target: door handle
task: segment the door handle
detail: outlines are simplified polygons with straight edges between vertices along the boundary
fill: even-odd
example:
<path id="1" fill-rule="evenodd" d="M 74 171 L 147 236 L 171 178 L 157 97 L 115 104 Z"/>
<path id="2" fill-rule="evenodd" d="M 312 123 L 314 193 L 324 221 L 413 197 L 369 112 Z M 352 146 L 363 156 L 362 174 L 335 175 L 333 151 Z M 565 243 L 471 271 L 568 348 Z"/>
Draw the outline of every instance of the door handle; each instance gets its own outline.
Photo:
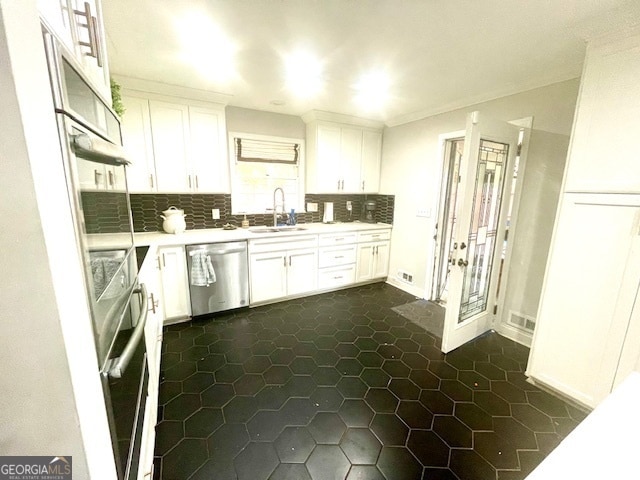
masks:
<path id="1" fill-rule="evenodd" d="M 141 284 L 132 292 L 141 296 L 142 302 L 140 309 L 140 314 L 136 325 L 130 338 L 121 355 L 112 361 L 108 369 L 108 376 L 112 378 L 121 378 L 129 364 L 139 343 L 143 337 L 144 331 L 148 313 L 148 298 L 145 284 Z"/>
<path id="2" fill-rule="evenodd" d="M 457 263 L 459 267 L 460 266 L 464 266 L 464 267 L 468 266 L 468 261 L 460 258 Z"/>
<path id="3" fill-rule="evenodd" d="M 460 250 L 464 250 L 465 249 L 467 245 L 463 242 L 461 242 L 460 246 Z"/>

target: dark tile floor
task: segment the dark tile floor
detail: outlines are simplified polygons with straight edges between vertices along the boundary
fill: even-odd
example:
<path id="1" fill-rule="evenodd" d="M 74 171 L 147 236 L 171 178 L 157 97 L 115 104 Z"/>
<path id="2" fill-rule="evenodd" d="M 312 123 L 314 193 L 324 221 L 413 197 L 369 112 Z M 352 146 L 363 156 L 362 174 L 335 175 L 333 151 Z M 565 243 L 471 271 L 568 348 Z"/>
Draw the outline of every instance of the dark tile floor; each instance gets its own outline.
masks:
<path id="1" fill-rule="evenodd" d="M 586 415 L 526 382 L 523 374 L 529 350 L 492 332 L 446 355 L 440 352 L 437 339 L 390 309 L 416 298 L 387 284 L 377 284 L 234 312 L 207 320 L 199 320 L 166 328 L 163 354 L 156 450 L 156 478 L 171 480 L 223 479 L 404 480 L 423 479 L 498 480 L 523 479 Z"/>

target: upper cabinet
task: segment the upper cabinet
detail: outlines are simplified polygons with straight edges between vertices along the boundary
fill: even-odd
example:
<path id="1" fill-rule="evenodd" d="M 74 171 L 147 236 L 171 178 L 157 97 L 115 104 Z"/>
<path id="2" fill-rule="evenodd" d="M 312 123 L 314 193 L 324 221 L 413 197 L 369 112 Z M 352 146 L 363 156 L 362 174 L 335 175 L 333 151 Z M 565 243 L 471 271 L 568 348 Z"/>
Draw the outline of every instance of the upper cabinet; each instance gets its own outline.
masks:
<path id="1" fill-rule="evenodd" d="M 577 192 L 640 193 L 640 148 L 635 140 L 640 129 L 640 117 L 637 112 L 640 101 L 640 90 L 637 85 L 640 74 L 640 33 L 620 40 L 605 38 L 598 42 L 593 42 L 588 49 L 571 144 L 566 177 L 565 191 Z"/>
<path id="2" fill-rule="evenodd" d="M 133 165 L 128 168 L 129 189 L 133 192 L 190 193 L 225 193 L 229 191 L 229 180 L 226 153 L 226 127 L 223 107 L 212 104 L 206 107 L 186 101 L 182 102 L 168 101 L 131 96 L 123 96 L 125 111 L 122 120 L 123 143 L 131 158 Z"/>
<path id="3" fill-rule="evenodd" d="M 82 71 L 86 75 L 102 97 L 111 105 L 111 94 L 104 29 L 102 19 L 101 0 L 38 0 L 38 7 L 42 20 L 48 28 L 75 58 Z"/>
<path id="4" fill-rule="evenodd" d="M 359 124 L 330 121 L 335 117 L 319 112 L 313 112 L 302 117 L 307 124 L 307 178 L 306 185 L 308 193 L 377 193 L 379 189 L 382 136 L 382 125 L 364 120 Z"/>

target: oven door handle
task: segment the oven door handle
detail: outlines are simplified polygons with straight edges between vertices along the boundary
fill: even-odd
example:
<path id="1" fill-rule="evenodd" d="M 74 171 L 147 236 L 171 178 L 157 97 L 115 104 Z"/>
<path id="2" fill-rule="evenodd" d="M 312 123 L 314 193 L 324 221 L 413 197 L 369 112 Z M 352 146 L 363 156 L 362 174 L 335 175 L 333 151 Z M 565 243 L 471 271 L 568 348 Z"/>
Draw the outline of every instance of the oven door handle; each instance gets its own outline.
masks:
<path id="1" fill-rule="evenodd" d="M 142 300 L 141 309 L 136 326 L 130 338 L 121 355 L 114 360 L 108 370 L 108 376 L 112 378 L 121 378 L 129 364 L 138 346 L 139 342 L 143 339 L 145 326 L 148 313 L 148 297 L 145 285 L 142 283 L 132 292 L 140 295 Z"/>

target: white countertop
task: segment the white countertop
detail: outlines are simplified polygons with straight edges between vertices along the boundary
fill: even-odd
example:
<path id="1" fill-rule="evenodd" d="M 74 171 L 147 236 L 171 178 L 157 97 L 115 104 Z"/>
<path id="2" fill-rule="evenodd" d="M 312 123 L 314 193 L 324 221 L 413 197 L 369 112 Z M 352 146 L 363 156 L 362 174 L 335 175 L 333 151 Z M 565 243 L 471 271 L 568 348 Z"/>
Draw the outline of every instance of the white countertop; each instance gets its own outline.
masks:
<path id="1" fill-rule="evenodd" d="M 598 479 L 630 480 L 640 478 L 640 372 L 634 372 L 622 383 L 584 420 L 540 464 L 527 478 L 527 480 Z"/>
<path id="2" fill-rule="evenodd" d="M 352 231 L 363 231 L 381 229 L 390 229 L 392 225 L 383 223 L 374 223 L 347 222 L 330 224 L 318 223 L 299 224 L 296 226 L 305 230 L 294 230 L 279 232 L 258 232 L 251 230 L 258 227 L 251 227 L 247 229 L 238 228 L 234 230 L 225 230 L 221 228 L 188 230 L 180 234 L 169 234 L 162 232 L 142 232 L 134 234 L 135 246 L 159 245 L 157 246 L 184 245 L 204 243 L 213 243 L 264 238 L 285 238 L 295 236 L 345 232 Z"/>

